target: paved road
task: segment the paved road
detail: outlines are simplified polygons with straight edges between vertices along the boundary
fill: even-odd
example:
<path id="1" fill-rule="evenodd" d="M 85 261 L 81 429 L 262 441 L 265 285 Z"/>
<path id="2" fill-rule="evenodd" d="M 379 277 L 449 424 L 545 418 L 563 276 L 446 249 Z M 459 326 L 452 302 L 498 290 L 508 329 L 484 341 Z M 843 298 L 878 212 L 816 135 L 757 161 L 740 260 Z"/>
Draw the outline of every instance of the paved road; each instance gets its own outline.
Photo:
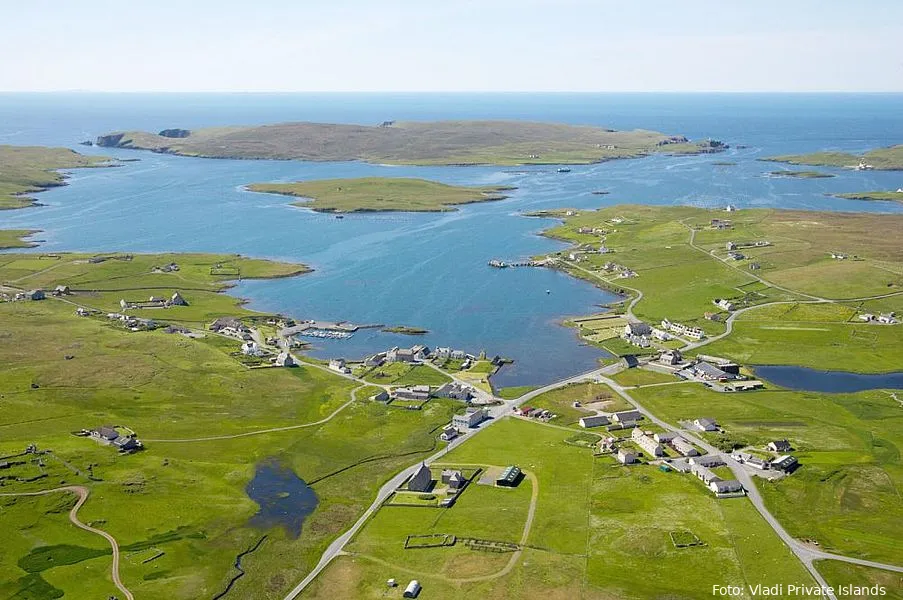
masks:
<path id="1" fill-rule="evenodd" d="M 323 571 L 334 558 L 342 553 L 344 548 L 391 494 L 412 475 L 421 462 L 418 461 L 397 474 L 380 488 L 373 502 L 353 525 L 349 529 L 330 544 L 313 570 L 285 596 L 285 600 L 293 600 Z M 548 385 L 523 395 L 518 398 L 489 408 L 491 419 L 482 423 L 480 427 L 453 440 L 444 448 L 423 461 L 428 465 L 439 460 L 452 450 L 472 437 L 486 430 L 518 406 L 543 393 L 580 381 L 591 380 L 616 367 L 614 365 L 572 377 L 557 383 Z"/>
<path id="2" fill-rule="evenodd" d="M 60 492 L 68 492 L 78 495 L 78 500 L 69 513 L 69 520 L 76 526 L 84 530 L 101 536 L 107 540 L 111 546 L 113 559 L 111 572 L 112 580 L 121 593 L 129 600 L 135 600 L 132 594 L 122 582 L 119 575 L 120 551 L 116 539 L 108 533 L 85 524 L 78 519 L 77 513 L 89 496 L 89 490 L 82 486 L 66 486 L 53 489 L 34 492 L 12 493 L 2 493 L 0 496 L 37 496 Z"/>
<path id="3" fill-rule="evenodd" d="M 747 491 L 747 495 L 754 506 L 768 524 L 804 565 L 819 585 L 829 587 L 813 563 L 817 560 L 834 560 L 886 570 L 903 573 L 903 567 L 899 566 L 828 553 L 813 548 L 800 542 L 789 534 L 767 508 L 751 476 L 743 466 L 732 458 L 693 433 L 674 426 L 658 418 L 629 394 L 625 388 L 609 378 L 600 376 L 598 380 L 607 384 L 651 421 L 666 430 L 678 432 L 689 441 L 704 449 L 709 453 L 722 456 L 728 466 Z M 835 595 L 826 593 L 827 597 L 836 600 Z"/>

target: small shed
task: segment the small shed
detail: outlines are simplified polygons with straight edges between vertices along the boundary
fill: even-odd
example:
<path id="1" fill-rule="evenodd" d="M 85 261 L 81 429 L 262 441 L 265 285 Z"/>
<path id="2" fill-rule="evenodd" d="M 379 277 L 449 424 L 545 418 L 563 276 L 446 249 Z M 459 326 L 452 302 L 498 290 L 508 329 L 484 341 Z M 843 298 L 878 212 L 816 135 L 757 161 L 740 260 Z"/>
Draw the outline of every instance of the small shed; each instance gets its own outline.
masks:
<path id="1" fill-rule="evenodd" d="M 419 594 L 422 588 L 418 580 L 411 580 L 405 589 L 403 596 L 405 598 L 416 598 Z"/>

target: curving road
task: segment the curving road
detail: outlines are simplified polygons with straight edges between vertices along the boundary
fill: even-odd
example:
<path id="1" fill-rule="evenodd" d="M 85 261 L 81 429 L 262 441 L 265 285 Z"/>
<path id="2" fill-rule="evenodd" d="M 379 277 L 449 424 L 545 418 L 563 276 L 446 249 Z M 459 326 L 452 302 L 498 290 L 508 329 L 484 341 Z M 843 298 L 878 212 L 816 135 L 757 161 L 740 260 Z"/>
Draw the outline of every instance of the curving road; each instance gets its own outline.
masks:
<path id="1" fill-rule="evenodd" d="M 134 600 L 134 596 L 125 586 L 122 582 L 119 575 L 120 551 L 116 539 L 111 535 L 101 530 L 85 524 L 78 519 L 77 514 L 79 510 L 86 501 L 89 495 L 89 490 L 82 486 L 66 486 L 57 488 L 35 492 L 3 493 L 0 496 L 39 496 L 59 492 L 68 492 L 78 495 L 78 500 L 69 513 L 69 519 L 76 527 L 101 536 L 108 541 L 112 549 L 112 563 L 111 574 L 113 582 L 127 600 Z"/>

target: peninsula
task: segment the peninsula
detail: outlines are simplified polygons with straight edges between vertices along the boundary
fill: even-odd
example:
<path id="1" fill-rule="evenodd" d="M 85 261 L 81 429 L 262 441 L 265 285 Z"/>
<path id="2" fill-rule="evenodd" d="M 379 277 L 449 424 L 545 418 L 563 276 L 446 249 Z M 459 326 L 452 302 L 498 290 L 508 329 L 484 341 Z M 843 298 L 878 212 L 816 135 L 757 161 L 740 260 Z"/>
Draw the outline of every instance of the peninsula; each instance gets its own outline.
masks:
<path id="1" fill-rule="evenodd" d="M 860 170 L 903 170 L 903 145 L 896 145 L 891 147 L 872 150 L 860 155 L 842 152 L 828 151 L 794 155 L 781 155 L 759 159 L 765 161 L 780 162 L 798 165 L 820 166 L 854 168 Z"/>
<path id="2" fill-rule="evenodd" d="M 198 130 L 170 129 L 155 133 L 136 131 L 117 132 L 97 137 L 97 146 L 141 149 L 187 156 L 215 158 L 338 161 L 356 160 L 379 164 L 457 165 L 589 164 L 613 159 L 642 157 L 653 153 L 692 154 L 719 152 L 728 146 L 717 140 L 690 141 L 686 137 L 642 130 L 618 131 L 589 126 L 511 121 L 468 121 L 400 122 L 389 121 L 377 126 L 299 122 L 260 126 L 203 128 Z"/>
<path id="3" fill-rule="evenodd" d="M 903 202 L 903 189 L 899 189 L 895 191 L 876 191 L 862 192 L 844 193 L 832 194 L 833 197 L 855 200 L 872 201 L 892 201 Z"/>
<path id="4" fill-rule="evenodd" d="M 53 187 L 64 185 L 64 175 L 56 171 L 61 169 L 112 166 L 108 157 L 86 156 L 65 148 L 53 148 L 45 147 L 0 145 L 0 210 L 23 208 L 33 205 L 37 202 L 29 195 Z"/>
<path id="5" fill-rule="evenodd" d="M 292 204 L 321 212 L 341 213 L 405 211 L 410 212 L 439 212 L 455 210 L 453 205 L 500 200 L 507 197 L 501 193 L 515 188 L 494 186 L 480 187 L 469 187 L 453 186 L 427 180 L 412 178 L 369 177 L 365 178 L 334 179 L 289 183 L 257 183 L 246 186 L 250 191 L 299 197 L 308 199 Z"/>

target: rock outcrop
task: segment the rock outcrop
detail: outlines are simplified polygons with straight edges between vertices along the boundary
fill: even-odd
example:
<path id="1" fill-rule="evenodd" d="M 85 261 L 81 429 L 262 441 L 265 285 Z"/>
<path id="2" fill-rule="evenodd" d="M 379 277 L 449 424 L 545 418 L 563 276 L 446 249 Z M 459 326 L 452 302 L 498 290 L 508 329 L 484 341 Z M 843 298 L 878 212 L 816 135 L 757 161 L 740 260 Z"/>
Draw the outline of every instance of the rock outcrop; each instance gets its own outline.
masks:
<path id="1" fill-rule="evenodd" d="M 163 137 L 172 138 L 186 138 L 191 134 L 190 130 L 175 128 L 171 128 L 169 129 L 165 129 L 159 132 L 158 135 Z"/>

